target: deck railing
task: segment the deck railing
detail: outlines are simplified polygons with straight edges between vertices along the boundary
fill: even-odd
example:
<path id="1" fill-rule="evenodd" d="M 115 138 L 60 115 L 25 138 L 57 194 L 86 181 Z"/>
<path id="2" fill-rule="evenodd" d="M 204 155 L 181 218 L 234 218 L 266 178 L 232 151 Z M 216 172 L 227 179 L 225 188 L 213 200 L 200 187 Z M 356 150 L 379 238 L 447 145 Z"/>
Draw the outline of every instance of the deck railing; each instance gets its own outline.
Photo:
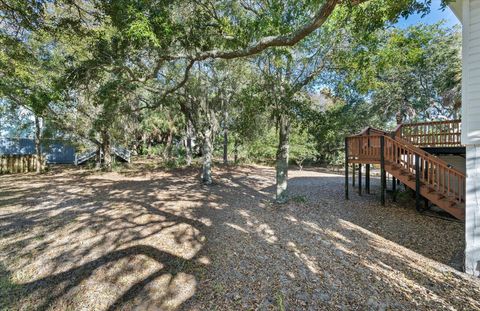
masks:
<path id="1" fill-rule="evenodd" d="M 393 165 L 398 165 L 417 177 L 418 173 L 420 183 L 426 185 L 436 192 L 452 199 L 458 203 L 464 202 L 465 196 L 465 185 L 466 179 L 465 174 L 454 168 L 444 161 L 439 158 L 428 153 L 417 147 L 413 146 L 408 142 L 398 138 L 392 138 L 387 136 L 384 138 L 385 142 L 384 155 L 385 161 Z"/>
<path id="2" fill-rule="evenodd" d="M 413 145 L 409 142 L 398 137 L 393 138 L 386 135 L 375 134 L 371 135 L 351 136 L 346 138 L 346 145 L 348 149 L 348 163 L 381 163 L 383 157 L 384 164 L 393 166 L 396 165 L 414 176 L 419 176 L 418 180 L 421 184 L 429 186 L 432 190 L 438 193 L 449 197 L 458 203 L 462 203 L 465 198 L 465 175 L 461 172 L 452 167 L 444 161 L 432 155 Z"/>
<path id="3" fill-rule="evenodd" d="M 381 137 L 385 135 L 376 134 L 369 135 L 353 136 L 347 137 L 346 141 L 348 150 L 348 161 L 351 163 L 373 163 L 371 164 L 379 163 L 380 159 L 381 145 Z"/>
<path id="4" fill-rule="evenodd" d="M 445 121 L 423 122 L 419 123 L 403 124 L 399 125 L 395 131 L 395 136 L 403 139 L 418 147 L 457 147 L 461 146 L 461 120 L 449 120 Z"/>
<path id="5" fill-rule="evenodd" d="M 131 152 L 127 149 L 120 147 L 116 146 L 112 146 L 111 149 L 112 154 L 119 156 L 127 162 L 130 163 L 131 157 Z M 74 164 L 77 165 L 81 164 L 90 159 L 96 156 L 97 150 L 91 150 L 84 153 L 78 154 L 75 155 L 75 157 Z M 100 156 L 103 160 L 103 153 L 104 152 L 100 151 Z"/>

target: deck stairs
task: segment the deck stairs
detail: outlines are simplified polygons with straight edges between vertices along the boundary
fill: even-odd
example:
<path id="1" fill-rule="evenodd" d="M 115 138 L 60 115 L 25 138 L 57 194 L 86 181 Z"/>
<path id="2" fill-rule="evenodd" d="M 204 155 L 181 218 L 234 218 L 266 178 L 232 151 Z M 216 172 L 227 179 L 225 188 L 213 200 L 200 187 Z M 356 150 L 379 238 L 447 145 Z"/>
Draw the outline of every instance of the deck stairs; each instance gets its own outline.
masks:
<path id="1" fill-rule="evenodd" d="M 122 147 L 116 146 L 115 146 L 111 148 L 112 155 L 114 155 L 121 160 L 130 163 L 131 156 L 130 151 Z M 75 165 L 79 165 L 84 163 L 93 158 L 96 156 L 97 151 L 98 150 L 94 149 L 83 153 L 76 154 L 75 157 L 74 163 Z M 101 151 L 101 157 L 103 157 L 103 153 Z"/>
<path id="2" fill-rule="evenodd" d="M 426 131 L 424 136 L 417 134 L 410 136 L 401 134 L 401 129 L 391 133 L 372 128 L 367 128 L 359 134 L 346 138 L 347 158 L 347 163 L 380 164 L 382 171 L 382 179 L 388 173 L 413 190 L 418 192 L 421 196 L 458 219 L 465 219 L 465 174 L 460 170 L 436 156 L 421 149 L 422 143 L 433 146 L 436 138 L 440 146 L 456 146 L 460 143 L 458 132 L 446 134 L 451 138 L 440 137 L 446 133 L 436 134 Z"/>

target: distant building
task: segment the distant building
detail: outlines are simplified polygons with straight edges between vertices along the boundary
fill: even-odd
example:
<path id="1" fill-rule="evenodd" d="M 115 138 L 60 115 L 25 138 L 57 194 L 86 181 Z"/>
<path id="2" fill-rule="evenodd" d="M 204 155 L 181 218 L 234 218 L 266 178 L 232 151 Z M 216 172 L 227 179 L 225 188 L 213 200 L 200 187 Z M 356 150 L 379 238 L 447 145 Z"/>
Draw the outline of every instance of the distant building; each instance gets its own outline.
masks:
<path id="1" fill-rule="evenodd" d="M 70 142 L 61 140 L 49 140 L 47 139 L 42 141 L 41 147 L 42 153 L 46 155 L 46 162 L 52 164 L 74 164 L 76 149 Z M 25 138 L 0 138 L 0 154 L 13 155 L 18 155 L 35 154 L 35 143 L 33 139 Z"/>

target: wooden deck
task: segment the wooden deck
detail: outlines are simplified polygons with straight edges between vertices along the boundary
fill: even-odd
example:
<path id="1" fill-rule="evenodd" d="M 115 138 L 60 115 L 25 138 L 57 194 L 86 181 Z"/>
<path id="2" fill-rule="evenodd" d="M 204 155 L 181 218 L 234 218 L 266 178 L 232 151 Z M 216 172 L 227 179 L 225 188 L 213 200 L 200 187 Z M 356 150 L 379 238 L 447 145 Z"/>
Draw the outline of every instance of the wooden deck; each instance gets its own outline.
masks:
<path id="1" fill-rule="evenodd" d="M 461 147 L 461 120 L 448 120 L 446 121 L 424 122 L 419 123 L 401 124 L 395 129 L 395 137 L 401 138 L 417 147 Z"/>
<path id="2" fill-rule="evenodd" d="M 394 132 L 390 133 L 378 129 L 368 128 L 357 135 L 347 137 L 345 141 L 346 155 L 345 161 L 346 169 L 345 186 L 346 196 L 348 200 L 348 164 L 367 164 L 367 171 L 365 184 L 369 186 L 369 178 L 368 173 L 370 164 L 377 164 L 381 165 L 382 188 L 381 193 L 382 203 L 385 203 L 386 173 L 388 173 L 412 189 L 416 191 L 417 210 L 421 210 L 420 201 L 423 197 L 460 220 L 464 218 L 465 186 L 465 174 L 434 155 L 420 149 L 424 147 L 432 148 L 439 147 L 448 147 L 457 148 L 461 146 L 460 138 L 461 136 L 459 119 L 451 121 L 429 122 L 400 125 Z M 359 190 L 361 194 L 361 174 L 359 174 Z"/>

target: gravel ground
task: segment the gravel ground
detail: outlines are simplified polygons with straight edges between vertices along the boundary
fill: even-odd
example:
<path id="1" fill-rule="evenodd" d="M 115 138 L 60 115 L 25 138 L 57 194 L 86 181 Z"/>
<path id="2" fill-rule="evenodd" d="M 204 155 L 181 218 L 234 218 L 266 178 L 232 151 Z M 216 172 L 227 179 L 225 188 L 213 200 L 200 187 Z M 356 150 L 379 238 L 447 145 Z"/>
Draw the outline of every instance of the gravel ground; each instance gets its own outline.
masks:
<path id="1" fill-rule="evenodd" d="M 318 170 L 291 171 L 289 184 L 292 200 L 286 205 L 272 204 L 274 171 L 266 167 L 215 168 L 215 185 L 207 187 L 198 183 L 198 169 L 164 170 L 138 166 L 118 173 L 104 174 L 68 169 L 37 176 L 32 174 L 0 176 L 0 309 L 13 310 L 249 310 L 480 310 L 480 281 L 455 270 L 449 263 L 463 250 L 463 223 L 417 214 L 410 201 L 380 206 L 377 194 L 359 196 L 352 191 L 351 200 L 344 201 L 343 177 Z"/>

